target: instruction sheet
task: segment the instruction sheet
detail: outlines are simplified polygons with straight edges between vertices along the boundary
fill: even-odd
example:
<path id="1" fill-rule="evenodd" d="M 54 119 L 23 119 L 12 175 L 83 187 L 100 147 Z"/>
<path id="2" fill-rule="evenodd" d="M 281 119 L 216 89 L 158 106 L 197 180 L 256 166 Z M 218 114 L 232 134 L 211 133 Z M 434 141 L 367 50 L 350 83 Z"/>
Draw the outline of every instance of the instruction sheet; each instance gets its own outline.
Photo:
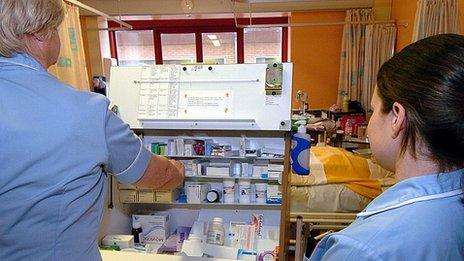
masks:
<path id="1" fill-rule="evenodd" d="M 174 119 L 178 117 L 179 102 L 180 76 L 181 69 L 180 65 L 172 65 L 168 66 L 157 66 L 143 67 L 141 72 L 140 83 L 140 100 L 138 110 L 138 119 L 144 120 L 157 119 Z"/>
<path id="2" fill-rule="evenodd" d="M 179 116 L 182 118 L 198 118 L 200 114 L 202 118 L 228 118 L 233 115 L 233 110 L 232 93 L 230 89 L 228 90 L 180 90 L 180 105 Z"/>

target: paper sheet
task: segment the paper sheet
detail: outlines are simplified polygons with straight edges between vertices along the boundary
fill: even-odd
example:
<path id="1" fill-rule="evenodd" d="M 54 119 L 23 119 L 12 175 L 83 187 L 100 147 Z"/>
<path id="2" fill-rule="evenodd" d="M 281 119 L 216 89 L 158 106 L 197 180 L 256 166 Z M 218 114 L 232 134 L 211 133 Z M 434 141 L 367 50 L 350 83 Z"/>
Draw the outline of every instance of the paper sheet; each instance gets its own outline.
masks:
<path id="1" fill-rule="evenodd" d="M 180 83 L 179 82 L 181 69 L 180 65 L 171 65 L 169 66 L 156 66 L 144 67 L 141 73 L 140 94 L 140 98 L 138 110 L 138 119 L 172 119 L 178 117 L 178 104 Z"/>
<path id="2" fill-rule="evenodd" d="M 179 102 L 180 103 L 179 112 L 179 116 L 182 118 L 198 118 L 200 114 L 202 118 L 230 118 L 233 114 L 233 92 L 230 90 L 181 90 Z"/>

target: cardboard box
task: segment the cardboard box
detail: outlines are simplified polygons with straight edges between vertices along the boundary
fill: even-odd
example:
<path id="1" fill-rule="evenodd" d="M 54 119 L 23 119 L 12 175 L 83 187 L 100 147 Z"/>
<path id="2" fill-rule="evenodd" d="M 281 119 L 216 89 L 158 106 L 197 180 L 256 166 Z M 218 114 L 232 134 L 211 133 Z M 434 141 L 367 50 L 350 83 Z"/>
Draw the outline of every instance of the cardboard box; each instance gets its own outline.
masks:
<path id="1" fill-rule="evenodd" d="M 137 201 L 137 191 L 135 190 L 125 190 L 121 189 L 120 191 L 119 189 L 119 201 L 122 203 L 136 203 Z"/>
<path id="2" fill-rule="evenodd" d="M 198 204 L 206 201 L 206 195 L 207 193 L 210 189 L 210 184 L 186 184 L 185 186 L 185 190 L 187 198 L 187 203 L 189 203 Z"/>
<path id="3" fill-rule="evenodd" d="M 138 202 L 141 203 L 154 203 L 155 201 L 155 194 L 153 190 L 138 190 Z"/>
<path id="4" fill-rule="evenodd" d="M 154 193 L 154 202 L 157 203 L 175 203 L 179 195 L 179 189 L 174 189 L 176 190 L 155 190 Z"/>
<path id="5" fill-rule="evenodd" d="M 282 202 L 282 193 L 279 189 L 279 185 L 268 185 L 267 188 L 267 203 L 270 204 L 281 204 Z"/>
<path id="6" fill-rule="evenodd" d="M 157 244 L 164 243 L 169 236 L 170 232 L 169 221 L 169 212 L 156 212 L 151 214 L 132 214 L 132 222 L 140 222 L 142 228 L 142 232 L 140 238 L 142 244 L 152 243 Z"/>
<path id="7" fill-rule="evenodd" d="M 133 248 L 134 246 L 134 236 L 132 235 L 106 235 L 102 240 L 102 245 L 105 246 L 117 246 L 121 249 L 128 248 Z"/>

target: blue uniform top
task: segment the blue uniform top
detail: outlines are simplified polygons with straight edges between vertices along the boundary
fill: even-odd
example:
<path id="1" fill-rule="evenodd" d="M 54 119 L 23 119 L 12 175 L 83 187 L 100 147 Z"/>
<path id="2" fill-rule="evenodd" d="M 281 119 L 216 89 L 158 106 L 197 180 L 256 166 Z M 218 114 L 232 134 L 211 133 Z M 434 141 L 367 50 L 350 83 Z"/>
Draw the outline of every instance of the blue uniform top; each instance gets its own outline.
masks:
<path id="1" fill-rule="evenodd" d="M 97 241 L 97 237 L 104 207 L 106 177 L 105 172 L 111 173 L 122 183 L 133 183 L 143 175 L 152 154 L 142 146 L 141 142 L 115 114 L 108 110 L 109 101 L 102 95 L 93 93 L 76 91 L 49 74 L 37 61 L 25 54 L 17 54 L 10 58 L 0 57 L 0 260 L 100 260 Z"/>
<path id="2" fill-rule="evenodd" d="M 317 246 L 309 260 L 439 260 L 464 260 L 464 206 L 462 184 L 464 176 L 464 168 L 453 172 L 415 177 L 404 180 L 391 187 L 373 201 L 360 213 L 354 223 L 342 231 L 326 236 Z"/>

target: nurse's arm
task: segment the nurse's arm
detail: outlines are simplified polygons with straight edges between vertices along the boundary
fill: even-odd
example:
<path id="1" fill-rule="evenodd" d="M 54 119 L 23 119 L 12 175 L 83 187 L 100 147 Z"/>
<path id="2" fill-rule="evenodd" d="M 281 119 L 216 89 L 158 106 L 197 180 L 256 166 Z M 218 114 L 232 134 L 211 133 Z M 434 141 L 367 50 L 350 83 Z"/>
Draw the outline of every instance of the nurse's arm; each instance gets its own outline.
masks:
<path id="1" fill-rule="evenodd" d="M 174 160 L 170 160 L 165 157 L 157 155 L 152 155 L 148 165 L 143 175 L 134 185 L 138 187 L 147 188 L 162 189 L 171 190 L 180 186 L 184 180 L 185 170 L 183 164 L 179 162 Z"/>

